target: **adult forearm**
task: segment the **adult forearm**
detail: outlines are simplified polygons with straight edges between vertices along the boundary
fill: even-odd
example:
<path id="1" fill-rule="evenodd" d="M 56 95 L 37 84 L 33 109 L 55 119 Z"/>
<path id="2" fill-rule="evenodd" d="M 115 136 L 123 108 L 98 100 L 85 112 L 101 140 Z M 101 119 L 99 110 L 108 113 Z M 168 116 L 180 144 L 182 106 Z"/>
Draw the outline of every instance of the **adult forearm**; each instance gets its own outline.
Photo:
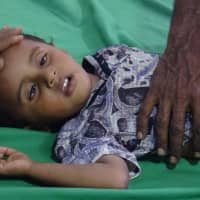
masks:
<path id="1" fill-rule="evenodd" d="M 187 11 L 194 10 L 198 10 L 200 9 L 199 7 L 200 3 L 199 0 L 174 0 L 175 2 L 175 9 L 177 10 L 174 10 L 178 13 L 174 13 L 175 15 L 177 14 L 181 14 L 178 12 L 183 12 L 182 13 Z"/>
<path id="2" fill-rule="evenodd" d="M 181 156 L 182 146 L 184 135 L 186 113 L 189 109 L 192 113 L 192 153 L 196 158 L 200 158 L 200 107 L 199 109 L 200 101 L 200 92 L 199 88 L 200 82 L 200 56 L 199 52 L 200 46 L 200 0 L 175 0 L 174 10 L 171 22 L 171 25 L 169 33 L 167 47 L 159 62 L 157 67 L 154 72 L 150 87 L 143 104 L 140 109 L 140 112 L 138 118 L 138 138 L 143 138 L 148 132 L 148 120 L 155 105 L 158 111 L 157 113 L 155 129 L 156 134 L 156 145 L 159 155 L 163 155 L 170 154 L 170 162 L 173 164 L 177 163 Z"/>
<path id="3" fill-rule="evenodd" d="M 166 53 L 176 55 L 179 50 L 186 47 L 189 43 L 191 43 L 193 32 L 199 31 L 200 19 L 200 1 L 198 0 L 175 0 L 174 4 L 174 9 L 169 33 L 168 38 L 168 42 L 166 50 Z"/>

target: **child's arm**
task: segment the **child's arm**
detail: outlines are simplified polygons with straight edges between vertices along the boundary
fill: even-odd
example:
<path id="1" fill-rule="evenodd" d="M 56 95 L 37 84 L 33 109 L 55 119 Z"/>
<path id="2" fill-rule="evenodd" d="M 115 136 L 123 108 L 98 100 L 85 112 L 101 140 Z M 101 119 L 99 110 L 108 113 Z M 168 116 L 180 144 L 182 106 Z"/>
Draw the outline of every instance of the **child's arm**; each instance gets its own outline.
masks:
<path id="1" fill-rule="evenodd" d="M 0 147 L 0 175 L 7 177 L 17 177 L 21 178 L 23 177 L 32 179 L 46 185 L 62 186 L 81 187 L 88 187 L 111 188 L 127 188 L 128 182 L 128 169 L 126 164 L 124 160 L 119 157 L 112 155 L 106 155 L 100 158 L 97 162 L 93 164 L 81 165 L 69 165 L 54 163 L 40 163 L 32 161 L 29 157 L 22 153 L 10 148 L 4 147 Z M 6 156 L 8 159 L 1 159 Z"/>

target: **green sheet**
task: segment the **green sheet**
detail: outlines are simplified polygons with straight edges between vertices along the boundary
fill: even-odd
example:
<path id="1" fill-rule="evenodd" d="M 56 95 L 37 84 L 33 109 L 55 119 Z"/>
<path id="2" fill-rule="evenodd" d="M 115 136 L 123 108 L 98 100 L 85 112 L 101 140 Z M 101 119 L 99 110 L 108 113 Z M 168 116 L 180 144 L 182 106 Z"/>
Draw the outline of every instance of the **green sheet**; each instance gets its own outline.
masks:
<path id="1" fill-rule="evenodd" d="M 112 44 L 123 43 L 145 49 L 146 51 L 153 52 L 162 53 L 166 45 L 167 38 L 173 6 L 173 0 L 19 0 L 1 0 L 0 13 L 0 27 L 8 24 L 12 26 L 22 26 L 24 32 L 37 35 L 49 41 L 52 39 L 57 46 L 66 50 L 75 58 L 80 62 L 83 56 L 94 52 L 99 48 L 107 46 Z M 128 190 L 124 190 L 69 188 L 43 187 L 34 184 L 24 180 L 18 180 L 8 179 L 0 180 L 0 199 L 39 199 L 127 199 L 162 199 L 182 199 L 200 199 L 200 179 L 197 177 L 200 172 L 200 168 L 199 164 L 189 164 L 186 160 L 182 159 L 179 165 L 173 170 L 169 170 L 164 163 L 145 161 L 140 161 L 143 171 L 141 176 L 130 182 Z M 26 153 L 35 160 L 43 162 L 48 161 L 53 162 L 51 156 L 53 143 L 55 138 L 55 134 L 43 132 L 23 130 L 8 128 L 0 128 L 0 145 L 9 146 L 20 150 Z"/>

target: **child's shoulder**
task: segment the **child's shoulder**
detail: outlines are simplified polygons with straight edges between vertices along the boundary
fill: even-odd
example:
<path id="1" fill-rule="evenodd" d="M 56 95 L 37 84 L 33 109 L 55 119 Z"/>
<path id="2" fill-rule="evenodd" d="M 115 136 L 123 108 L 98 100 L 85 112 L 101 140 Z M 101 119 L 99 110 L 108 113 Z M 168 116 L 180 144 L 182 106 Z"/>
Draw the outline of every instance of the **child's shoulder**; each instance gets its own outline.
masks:
<path id="1" fill-rule="evenodd" d="M 124 44 L 117 44 L 111 46 L 99 49 L 97 52 L 92 55 L 91 55 L 84 57 L 83 63 L 82 64 L 86 71 L 95 74 L 104 79 L 106 79 L 110 76 L 111 72 L 112 72 L 121 67 L 124 66 L 129 69 L 134 68 L 134 69 L 138 68 L 139 65 L 141 69 L 141 67 L 144 66 L 149 66 L 152 62 L 156 61 L 157 63 L 159 55 L 147 53 L 146 52 L 138 48 L 134 47 L 129 47 L 128 45 Z"/>

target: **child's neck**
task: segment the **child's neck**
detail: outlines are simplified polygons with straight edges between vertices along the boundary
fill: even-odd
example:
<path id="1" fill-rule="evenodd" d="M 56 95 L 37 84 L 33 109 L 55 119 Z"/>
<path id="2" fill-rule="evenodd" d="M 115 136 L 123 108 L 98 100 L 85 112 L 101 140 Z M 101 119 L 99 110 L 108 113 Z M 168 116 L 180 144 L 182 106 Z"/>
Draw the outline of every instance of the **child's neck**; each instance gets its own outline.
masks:
<path id="1" fill-rule="evenodd" d="M 89 75 L 91 82 L 92 89 L 96 86 L 97 82 L 101 79 L 96 75 L 92 74 L 89 73 Z"/>

